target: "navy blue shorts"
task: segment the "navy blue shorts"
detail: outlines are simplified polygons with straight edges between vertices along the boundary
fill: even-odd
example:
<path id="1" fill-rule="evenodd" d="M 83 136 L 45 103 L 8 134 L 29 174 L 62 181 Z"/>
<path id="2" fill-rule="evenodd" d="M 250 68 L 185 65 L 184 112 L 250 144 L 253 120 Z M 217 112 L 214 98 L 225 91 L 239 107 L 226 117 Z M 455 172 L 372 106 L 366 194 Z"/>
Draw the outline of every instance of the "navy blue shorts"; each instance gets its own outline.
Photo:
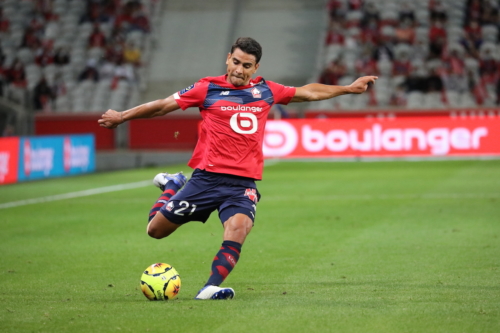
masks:
<path id="1" fill-rule="evenodd" d="M 253 179 L 224 174 L 214 173 L 202 170 L 196 169 L 190 179 L 183 188 L 170 199 L 168 203 L 163 206 L 160 211 L 168 220 L 176 224 L 183 224 L 192 221 L 206 222 L 212 212 L 217 209 L 222 223 L 226 221 L 232 216 L 238 213 L 244 214 L 250 217 L 254 222 L 256 211 L 256 206 L 260 196 Z"/>

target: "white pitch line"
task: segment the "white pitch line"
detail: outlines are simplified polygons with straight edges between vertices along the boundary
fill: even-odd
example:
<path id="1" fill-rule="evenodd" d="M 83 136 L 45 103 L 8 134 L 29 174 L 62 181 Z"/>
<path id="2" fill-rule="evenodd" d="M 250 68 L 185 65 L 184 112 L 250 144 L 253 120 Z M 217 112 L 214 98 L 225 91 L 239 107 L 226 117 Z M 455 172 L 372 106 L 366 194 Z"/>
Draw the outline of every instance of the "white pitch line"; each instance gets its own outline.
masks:
<path id="1" fill-rule="evenodd" d="M 500 193 L 493 193 L 489 194 L 483 193 L 456 194 L 452 193 L 426 193 L 424 194 L 397 194 L 387 195 L 383 194 L 373 195 L 337 195 L 315 196 L 306 196 L 302 197 L 290 196 L 265 196 L 263 200 L 270 201 L 287 201 L 291 200 L 308 201 L 323 201 L 346 200 L 394 200 L 417 199 L 425 199 L 429 200 L 440 199 L 493 199 L 500 198 Z"/>
<path id="2" fill-rule="evenodd" d="M 138 188 L 144 187 L 152 184 L 152 180 L 146 180 L 132 183 L 121 184 L 97 188 L 85 190 L 54 195 L 37 198 L 16 201 L 0 204 L 0 209 L 4 209 L 9 208 L 27 205 L 61 200 L 88 196 L 105 193 Z"/>
<path id="3" fill-rule="evenodd" d="M 11 202 L 0 204 L 0 209 L 3 209 L 21 206 L 33 204 L 48 202 L 81 197 L 124 190 L 139 188 L 151 185 L 153 180 L 144 180 L 138 182 L 122 184 L 115 185 L 91 189 L 54 195 L 43 197 L 23 200 Z M 193 173 L 192 172 L 183 174 L 189 179 Z"/>
<path id="4" fill-rule="evenodd" d="M 410 199 L 475 199 L 500 198 L 500 193 L 494 193 L 489 194 L 481 193 L 458 194 L 448 193 L 426 193 L 424 194 L 398 194 L 386 195 L 382 194 L 374 195 L 339 195 L 317 196 L 308 196 L 299 198 L 286 196 L 274 196 L 265 197 L 265 200 L 274 201 L 280 201 L 296 199 L 302 201 L 308 201 L 312 200 L 316 201 L 341 200 L 369 200 Z M 16 201 L 0 204 L 0 209 L 12 208 L 15 207 L 54 201 L 88 196 L 118 191 L 144 187 L 152 184 L 151 179 L 137 182 L 115 185 L 85 190 L 54 195 L 37 198 Z M 191 173 L 185 175 L 190 178 Z"/>

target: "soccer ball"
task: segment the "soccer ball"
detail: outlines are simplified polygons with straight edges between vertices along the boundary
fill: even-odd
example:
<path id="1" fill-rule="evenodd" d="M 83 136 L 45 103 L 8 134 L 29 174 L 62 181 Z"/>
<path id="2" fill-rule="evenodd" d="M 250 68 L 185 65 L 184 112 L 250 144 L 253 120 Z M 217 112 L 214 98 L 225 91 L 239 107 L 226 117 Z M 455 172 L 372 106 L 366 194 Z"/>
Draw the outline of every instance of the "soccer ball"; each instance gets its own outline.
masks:
<path id="1" fill-rule="evenodd" d="M 180 290 L 181 284 L 181 280 L 179 275 L 175 268 L 168 264 L 162 263 L 156 263 L 146 268 L 141 278 L 140 284 L 142 292 L 150 300 L 168 300 L 176 298 Z"/>

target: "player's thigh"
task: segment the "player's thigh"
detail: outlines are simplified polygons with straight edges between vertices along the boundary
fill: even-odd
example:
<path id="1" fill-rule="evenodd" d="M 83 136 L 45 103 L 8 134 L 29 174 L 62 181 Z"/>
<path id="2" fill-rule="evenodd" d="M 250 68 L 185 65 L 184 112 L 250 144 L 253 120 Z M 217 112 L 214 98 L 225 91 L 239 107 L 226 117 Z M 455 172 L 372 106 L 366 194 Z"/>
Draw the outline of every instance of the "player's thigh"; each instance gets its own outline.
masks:
<path id="1" fill-rule="evenodd" d="M 178 192 L 160 209 L 160 213 L 168 220 L 175 224 L 182 224 L 193 221 L 206 222 L 211 213 L 219 207 L 221 199 L 217 191 L 211 183 L 201 177 L 194 177 L 189 180 L 184 188 Z"/>
<path id="2" fill-rule="evenodd" d="M 257 204 L 260 198 L 260 194 L 256 188 L 249 188 L 241 186 L 231 186 L 226 189 L 227 196 L 219 208 L 219 217 L 222 223 L 224 223 L 237 214 L 241 214 L 245 215 L 254 223 L 256 216 Z"/>

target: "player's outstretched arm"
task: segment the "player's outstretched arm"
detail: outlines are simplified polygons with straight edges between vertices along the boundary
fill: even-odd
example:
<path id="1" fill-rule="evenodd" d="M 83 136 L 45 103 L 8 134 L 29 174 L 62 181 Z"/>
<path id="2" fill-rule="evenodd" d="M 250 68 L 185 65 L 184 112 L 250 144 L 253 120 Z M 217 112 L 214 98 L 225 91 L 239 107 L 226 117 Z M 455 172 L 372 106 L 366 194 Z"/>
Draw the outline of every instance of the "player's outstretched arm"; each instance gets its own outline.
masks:
<path id="1" fill-rule="evenodd" d="M 290 102 L 295 102 L 318 101 L 332 98 L 346 94 L 359 94 L 366 91 L 369 83 L 374 83 L 378 77 L 374 76 L 363 76 L 354 81 L 353 83 L 347 86 L 326 85 L 317 83 L 309 84 L 301 87 L 297 87 L 295 95 Z"/>
<path id="2" fill-rule="evenodd" d="M 122 112 L 118 112 L 110 109 L 105 112 L 98 121 L 99 125 L 106 128 L 112 129 L 129 120 L 143 118 L 151 118 L 164 115 L 180 108 L 172 95 L 170 97 L 146 103 Z"/>

